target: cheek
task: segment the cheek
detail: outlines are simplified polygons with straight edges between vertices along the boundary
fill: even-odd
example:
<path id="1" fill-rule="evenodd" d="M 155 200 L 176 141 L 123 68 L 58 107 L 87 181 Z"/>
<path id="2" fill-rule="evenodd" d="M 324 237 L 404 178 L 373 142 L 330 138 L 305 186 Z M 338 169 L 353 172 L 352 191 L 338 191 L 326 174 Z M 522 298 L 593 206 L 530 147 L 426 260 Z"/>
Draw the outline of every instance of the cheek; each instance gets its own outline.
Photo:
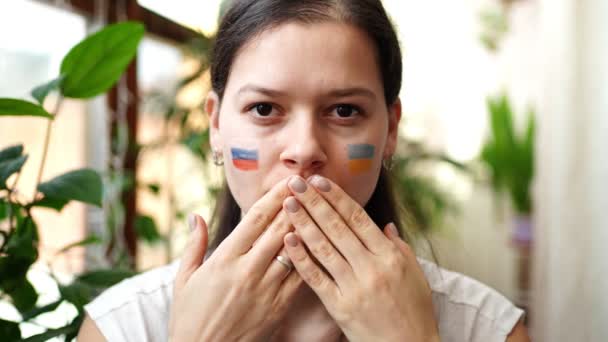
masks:
<path id="1" fill-rule="evenodd" d="M 378 154 L 379 147 L 377 145 L 368 143 L 362 143 L 358 144 L 346 144 L 342 150 L 338 152 L 339 158 L 334 165 L 331 179 L 337 184 L 350 196 L 363 206 L 368 202 L 376 186 L 382 166 L 382 162 L 381 158 Z"/>
<path id="2" fill-rule="evenodd" d="M 227 139 L 224 144 L 224 169 L 227 183 L 238 205 L 246 212 L 259 196 L 257 195 L 262 192 L 260 178 L 263 176 L 262 163 L 264 156 L 264 151 L 259 148 L 259 144 L 255 141 L 250 139 Z"/>
<path id="3" fill-rule="evenodd" d="M 347 149 L 348 169 L 351 174 L 356 176 L 363 175 L 372 171 L 374 164 L 375 159 L 375 154 L 377 149 L 374 144 L 369 144 L 365 143 L 363 144 L 351 144 L 347 145 Z"/>
<path id="4" fill-rule="evenodd" d="M 361 206 L 365 206 L 371 197 L 376 186 L 380 173 L 380 166 L 374 166 L 371 170 L 363 174 L 357 176 L 343 177 L 335 182 L 350 196 Z"/>

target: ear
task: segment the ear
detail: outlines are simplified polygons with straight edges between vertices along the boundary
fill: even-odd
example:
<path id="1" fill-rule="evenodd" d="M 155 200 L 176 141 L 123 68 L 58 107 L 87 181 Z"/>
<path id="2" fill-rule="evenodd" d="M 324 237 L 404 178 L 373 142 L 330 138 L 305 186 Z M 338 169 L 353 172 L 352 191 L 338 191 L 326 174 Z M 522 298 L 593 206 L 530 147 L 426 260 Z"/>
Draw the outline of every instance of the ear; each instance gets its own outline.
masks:
<path id="1" fill-rule="evenodd" d="M 211 149 L 219 151 L 223 151 L 223 145 L 219 128 L 219 122 L 220 102 L 219 97 L 215 91 L 211 90 L 208 94 L 205 101 L 204 107 L 206 112 L 209 116 L 210 141 Z"/>
<path id="2" fill-rule="evenodd" d="M 388 110 L 389 118 L 389 123 L 387 140 L 383 154 L 383 158 L 387 158 L 391 156 L 395 153 L 399 134 L 399 123 L 401 119 L 402 113 L 401 101 L 398 97 L 393 104 L 389 106 Z"/>

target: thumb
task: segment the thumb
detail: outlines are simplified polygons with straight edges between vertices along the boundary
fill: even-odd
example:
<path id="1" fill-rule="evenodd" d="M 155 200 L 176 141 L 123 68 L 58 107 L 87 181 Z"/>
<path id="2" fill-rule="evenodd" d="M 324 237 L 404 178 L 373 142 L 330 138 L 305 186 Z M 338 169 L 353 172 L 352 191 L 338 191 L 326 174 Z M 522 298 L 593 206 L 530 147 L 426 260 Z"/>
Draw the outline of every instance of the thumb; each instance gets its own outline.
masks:
<path id="1" fill-rule="evenodd" d="M 208 228 L 206 223 L 201 216 L 194 214 L 190 214 L 188 218 L 190 230 L 190 238 L 181 258 L 180 266 L 175 279 L 174 291 L 177 292 L 181 290 L 194 272 L 202 265 L 208 246 Z"/>

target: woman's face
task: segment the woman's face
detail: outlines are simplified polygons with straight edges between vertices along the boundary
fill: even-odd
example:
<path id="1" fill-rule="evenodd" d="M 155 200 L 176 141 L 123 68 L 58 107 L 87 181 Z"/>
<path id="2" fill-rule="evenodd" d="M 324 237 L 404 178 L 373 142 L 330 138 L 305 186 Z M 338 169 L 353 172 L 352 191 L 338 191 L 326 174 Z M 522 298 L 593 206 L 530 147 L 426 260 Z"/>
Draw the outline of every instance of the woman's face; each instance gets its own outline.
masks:
<path id="1" fill-rule="evenodd" d="M 374 190 L 378 179 L 383 159 L 393 154 L 397 136 L 397 127 L 401 114 L 399 101 L 387 108 L 382 81 L 373 44 L 365 32 L 346 24 L 327 22 L 313 24 L 287 23 L 266 31 L 242 47 L 234 60 L 220 107 L 216 93 L 210 92 L 205 108 L 211 116 L 211 144 L 213 149 L 223 154 L 227 182 L 233 195 L 243 212 L 247 211 L 254 203 L 279 181 L 291 175 L 299 175 L 306 178 L 316 173 L 333 180 L 362 206 L 366 204 Z"/>

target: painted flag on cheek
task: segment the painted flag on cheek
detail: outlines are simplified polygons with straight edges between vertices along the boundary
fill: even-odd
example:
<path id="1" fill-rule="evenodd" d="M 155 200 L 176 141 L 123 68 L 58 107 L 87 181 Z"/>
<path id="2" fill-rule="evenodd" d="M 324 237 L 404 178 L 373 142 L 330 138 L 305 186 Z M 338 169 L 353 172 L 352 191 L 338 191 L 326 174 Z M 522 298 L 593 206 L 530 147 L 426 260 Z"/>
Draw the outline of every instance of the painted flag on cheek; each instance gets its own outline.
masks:
<path id="1" fill-rule="evenodd" d="M 258 169 L 258 151 L 254 149 L 250 150 L 249 149 L 235 148 L 231 148 L 231 152 L 233 164 L 237 169 L 245 171 L 256 170 Z"/>
<path id="2" fill-rule="evenodd" d="M 352 144 L 348 146 L 348 157 L 349 169 L 352 173 L 356 174 L 365 172 L 371 170 L 374 154 L 375 146 L 370 144 Z"/>

